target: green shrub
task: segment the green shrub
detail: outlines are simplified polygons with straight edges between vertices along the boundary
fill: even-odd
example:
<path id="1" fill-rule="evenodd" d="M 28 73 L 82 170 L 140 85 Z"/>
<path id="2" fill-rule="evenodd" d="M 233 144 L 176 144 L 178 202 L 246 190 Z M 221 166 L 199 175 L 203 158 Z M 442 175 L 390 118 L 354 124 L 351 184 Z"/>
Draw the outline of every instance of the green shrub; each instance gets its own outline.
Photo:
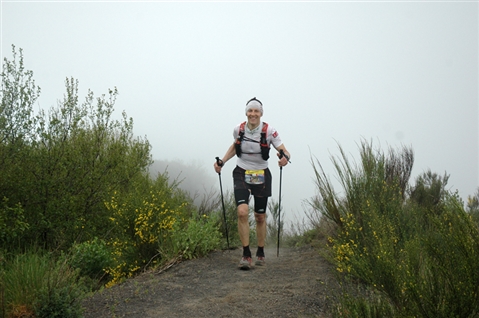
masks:
<path id="1" fill-rule="evenodd" d="M 81 290 L 75 285 L 70 286 L 64 286 L 52 289 L 50 288 L 46 291 L 40 294 L 35 306 L 35 317 L 40 318 L 73 318 L 82 317 L 82 308 L 78 300 L 79 300 L 82 295 Z"/>
<path id="2" fill-rule="evenodd" d="M 24 211 L 21 205 L 17 204 L 13 207 L 9 205 L 8 200 L 5 196 L 0 203 L 0 246 L 7 246 L 12 244 L 16 239 L 20 238 L 24 231 L 29 228 L 29 224 L 25 221 Z"/>
<path id="3" fill-rule="evenodd" d="M 13 59 L 3 58 L 1 93 L 0 120 L 0 182 L 1 196 L 7 197 L 12 204 L 5 209 L 0 202 L 0 242 L 13 239 L 17 244 L 12 247 L 26 249 L 35 244 L 50 249 L 67 249 L 80 237 L 87 239 L 102 235 L 108 224 L 108 213 L 103 203 L 108 197 L 108 191 L 112 188 L 126 189 L 138 175 L 146 172 L 151 160 L 151 147 L 148 140 L 133 135 L 133 121 L 124 111 L 119 119 L 113 119 L 114 108 L 118 92 L 116 88 L 109 89 L 107 93 L 96 98 L 90 89 L 84 99 L 78 96 L 78 81 L 72 78 L 65 81 L 65 93 L 56 106 L 35 112 L 34 105 L 40 94 L 40 88 L 35 85 L 32 71 L 25 69 L 22 50 L 17 51 L 12 44 Z M 13 244 L 5 244 L 10 252 Z"/>
<path id="4" fill-rule="evenodd" d="M 183 229 L 177 228 L 172 232 L 172 239 L 174 248 L 173 251 L 174 256 L 181 255 L 185 259 L 191 259 L 201 257 L 206 255 L 211 251 L 216 249 L 220 246 L 221 238 L 221 233 L 219 232 L 218 221 L 216 217 L 204 215 L 204 216 L 191 218 Z"/>
<path id="5" fill-rule="evenodd" d="M 322 169 L 315 169 L 320 197 L 313 201 L 315 209 L 338 225 L 338 233 L 330 238 L 332 260 L 342 277 L 351 278 L 382 295 L 384 301 L 393 306 L 398 316 L 415 317 L 477 317 L 479 310 L 479 231 L 470 214 L 465 212 L 462 202 L 456 195 L 444 190 L 448 176 L 440 177 L 428 171 L 417 178 L 415 186 L 409 191 L 405 184 L 412 168 L 412 151 L 404 149 L 402 154 L 391 150 L 388 158 L 379 151 L 373 151 L 370 145 L 363 143 L 361 151 L 361 165 L 352 165 L 342 152 L 342 161 L 334 161 L 342 188 L 340 197 L 334 190 Z M 343 306 L 356 310 L 350 317 L 375 317 L 378 309 L 373 300 L 362 297 L 347 299 Z"/>
<path id="6" fill-rule="evenodd" d="M 166 261 L 165 255 L 169 255 L 174 248 L 171 244 L 171 237 L 177 225 L 181 230 L 191 216 L 190 203 L 187 196 L 174 185 L 168 185 L 168 175 L 160 175 L 153 181 L 147 176 L 137 179 L 132 186 L 132 190 L 125 193 L 118 191 L 113 191 L 110 200 L 104 203 L 110 214 L 110 220 L 112 227 L 108 244 L 112 251 L 113 264 L 106 269 L 112 280 L 105 285 L 109 287 L 134 275 L 140 270 L 150 266 L 156 267 Z"/>
<path id="7" fill-rule="evenodd" d="M 33 313 L 34 309 L 34 305 L 40 294 L 45 282 L 46 273 L 50 270 L 50 264 L 48 258 L 34 253 L 17 255 L 12 261 L 7 263 L 4 275 L 5 297 L 5 303 L 7 308 L 7 312 L 12 312 L 16 311 L 20 308 L 25 307 L 24 311 Z"/>
<path id="8" fill-rule="evenodd" d="M 389 318 L 398 317 L 395 308 L 388 300 L 388 299 L 375 292 L 362 291 L 363 295 L 365 292 L 367 296 L 344 294 L 340 297 L 339 302 L 333 310 L 333 318 L 356 318 L 360 317 L 367 318 Z"/>
<path id="9" fill-rule="evenodd" d="M 105 269 L 112 265 L 111 250 L 105 241 L 95 237 L 93 240 L 73 245 L 71 249 L 71 254 L 69 262 L 74 268 L 80 269 L 81 275 L 87 276 L 93 279 L 100 279 L 105 273 Z"/>
<path id="10" fill-rule="evenodd" d="M 442 201 L 443 205 L 440 214 L 429 213 L 423 209 L 422 213 L 427 214 L 427 219 L 430 226 L 423 231 L 419 231 L 416 240 L 412 240 L 408 252 L 409 285 L 406 289 L 404 297 L 410 299 L 413 307 L 424 317 L 432 316 L 437 317 L 476 317 L 479 313 L 479 235 L 478 230 L 470 215 L 466 213 L 458 199 L 454 196 L 447 195 Z"/>
<path id="11" fill-rule="evenodd" d="M 27 253 L 16 255 L 11 261 L 7 261 L 3 275 L 4 295 L 7 317 L 10 315 L 26 317 L 49 317 L 51 316 L 41 314 L 48 312 L 71 313 L 68 317 L 80 317 L 81 309 L 79 299 L 83 291 L 81 284 L 78 283 L 78 271 L 74 271 L 64 262 L 59 262 L 54 260 L 51 255 L 34 252 Z"/>

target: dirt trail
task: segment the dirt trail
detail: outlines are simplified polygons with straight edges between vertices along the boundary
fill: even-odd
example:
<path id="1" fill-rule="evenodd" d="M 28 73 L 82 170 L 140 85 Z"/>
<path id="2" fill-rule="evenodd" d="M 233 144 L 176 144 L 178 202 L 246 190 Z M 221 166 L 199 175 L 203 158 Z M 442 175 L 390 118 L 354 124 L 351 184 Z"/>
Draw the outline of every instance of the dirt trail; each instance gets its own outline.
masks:
<path id="1" fill-rule="evenodd" d="M 145 273 L 124 283 L 102 291 L 83 301 L 85 318 L 130 317 L 134 318 L 167 317 L 330 317 L 326 314 L 331 303 L 331 290 L 335 285 L 330 266 L 319 254 L 317 250 L 310 247 L 280 249 L 280 256 L 276 258 L 276 249 L 266 249 L 266 266 L 257 266 L 247 271 L 236 268 L 241 255 L 241 250 L 217 251 L 204 258 L 182 262 L 159 274 Z"/>

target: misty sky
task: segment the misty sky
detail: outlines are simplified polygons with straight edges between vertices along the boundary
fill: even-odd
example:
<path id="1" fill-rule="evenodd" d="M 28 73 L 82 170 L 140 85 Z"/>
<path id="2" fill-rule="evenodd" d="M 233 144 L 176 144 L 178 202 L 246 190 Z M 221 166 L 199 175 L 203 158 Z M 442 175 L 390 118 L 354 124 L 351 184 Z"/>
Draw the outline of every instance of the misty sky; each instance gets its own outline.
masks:
<path id="1" fill-rule="evenodd" d="M 388 147 L 411 146 L 416 154 L 412 179 L 428 169 L 439 174 L 450 173 L 448 188 L 459 192 L 463 198 L 473 194 L 479 185 L 478 134 L 478 2 L 393 2 L 154 2 L 69 2 L 1 1 L 1 56 L 12 59 L 11 44 L 23 49 L 26 68 L 33 71 L 36 84 L 43 89 L 36 108 L 50 108 L 63 98 L 66 77 L 79 79 L 80 99 L 84 99 L 89 88 L 98 96 L 107 93 L 109 88 L 117 87 L 120 93 L 115 107 L 117 119 L 123 110 L 134 119 L 134 133 L 151 141 L 153 159 L 193 163 L 204 168 L 208 177 L 197 182 L 219 187 L 218 179 L 212 167 L 215 156 L 221 157 L 233 141 L 232 132 L 235 125 L 245 120 L 245 103 L 255 96 L 264 103 L 264 120 L 277 129 L 285 145 L 292 154 L 292 164 L 283 169 L 282 203 L 288 220 L 303 213 L 302 202 L 315 194 L 311 156 L 316 157 L 331 177 L 335 178 L 330 158 L 339 154 L 338 143 L 354 158 L 358 159 L 358 146 L 363 138 L 387 152 Z M 232 189 L 231 173 L 235 161 L 229 161 L 222 172 L 223 187 Z M 273 160 L 270 164 L 273 175 L 273 199 L 278 200 L 279 170 Z"/>

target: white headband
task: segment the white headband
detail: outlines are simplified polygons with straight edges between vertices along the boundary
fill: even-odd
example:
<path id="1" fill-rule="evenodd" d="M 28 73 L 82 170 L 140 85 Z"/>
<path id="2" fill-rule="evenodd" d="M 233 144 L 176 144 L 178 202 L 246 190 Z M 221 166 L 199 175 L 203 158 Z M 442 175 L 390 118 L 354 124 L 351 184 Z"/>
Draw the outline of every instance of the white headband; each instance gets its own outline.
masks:
<path id="1" fill-rule="evenodd" d="M 246 106 L 245 113 L 247 113 L 249 109 L 254 108 L 258 109 L 261 113 L 263 116 L 263 107 L 261 103 L 262 102 L 260 102 L 254 98 L 248 102 Z"/>

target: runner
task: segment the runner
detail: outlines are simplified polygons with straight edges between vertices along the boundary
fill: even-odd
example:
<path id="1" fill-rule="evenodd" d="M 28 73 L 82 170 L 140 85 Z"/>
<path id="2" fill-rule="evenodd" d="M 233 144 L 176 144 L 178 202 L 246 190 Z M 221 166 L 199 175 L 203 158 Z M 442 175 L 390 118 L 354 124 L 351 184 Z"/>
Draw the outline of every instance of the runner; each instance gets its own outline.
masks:
<path id="1" fill-rule="evenodd" d="M 291 158 L 276 130 L 266 123 L 261 121 L 263 114 L 263 105 L 259 100 L 253 98 L 247 102 L 245 110 L 247 121 L 236 126 L 233 133 L 234 141 L 227 151 L 222 159 L 214 163 L 215 172 L 219 173 L 226 162 L 237 155 L 237 163 L 233 171 L 234 191 L 238 217 L 238 230 L 243 249 L 243 255 L 238 266 L 243 269 L 251 269 L 252 261 L 252 256 L 249 245 L 249 203 L 250 195 L 254 196 L 254 212 L 256 224 L 257 244 L 256 260 L 255 264 L 260 266 L 265 264 L 265 257 L 264 248 L 266 236 L 266 211 L 268 198 L 271 194 L 271 183 L 272 179 L 268 164 L 270 144 L 278 151 L 282 150 L 287 157 Z M 288 159 L 278 153 L 278 165 L 282 167 L 288 165 Z"/>

